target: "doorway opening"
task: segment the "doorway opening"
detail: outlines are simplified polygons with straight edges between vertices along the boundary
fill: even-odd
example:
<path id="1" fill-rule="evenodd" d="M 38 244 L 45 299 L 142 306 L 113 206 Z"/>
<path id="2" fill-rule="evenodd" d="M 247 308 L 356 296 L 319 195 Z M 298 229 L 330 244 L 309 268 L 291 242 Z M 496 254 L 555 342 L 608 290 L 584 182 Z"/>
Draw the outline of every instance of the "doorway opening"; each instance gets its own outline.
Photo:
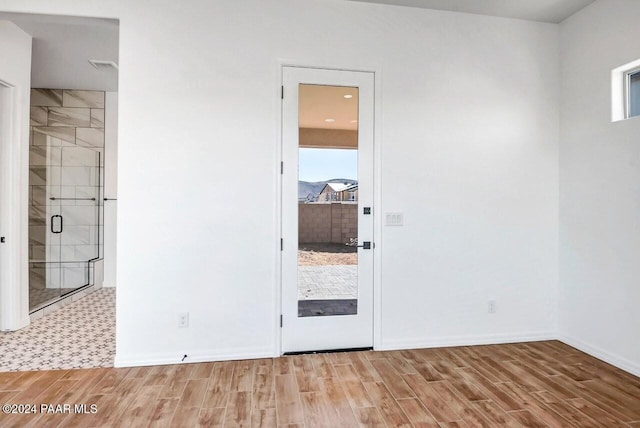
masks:
<path id="1" fill-rule="evenodd" d="M 19 192 L 21 200 L 28 201 L 20 218 L 29 234 L 20 239 L 21 252 L 13 252 L 16 264 L 21 263 L 20 273 L 28 282 L 12 281 L 11 292 L 20 294 L 21 300 L 10 306 L 25 321 L 0 333 L 0 371 L 81 368 L 113 366 L 115 350 L 115 313 L 117 161 L 119 21 L 114 19 L 11 13 L 0 12 L 0 19 L 28 42 L 24 56 L 32 55 L 20 73 L 25 83 L 19 90 L 29 111 L 18 123 L 25 138 L 21 142 L 23 165 L 5 177 L 12 192 Z"/>
<path id="2" fill-rule="evenodd" d="M 119 21 L 112 19 L 13 13 L 0 13 L 0 20 L 9 21 L 32 38 L 30 82 L 30 115 L 25 126 L 29 126 L 28 197 L 28 311 L 33 319 L 71 302 L 71 295 L 75 299 L 103 285 L 115 287 L 115 224 L 116 172 L 119 39 Z"/>

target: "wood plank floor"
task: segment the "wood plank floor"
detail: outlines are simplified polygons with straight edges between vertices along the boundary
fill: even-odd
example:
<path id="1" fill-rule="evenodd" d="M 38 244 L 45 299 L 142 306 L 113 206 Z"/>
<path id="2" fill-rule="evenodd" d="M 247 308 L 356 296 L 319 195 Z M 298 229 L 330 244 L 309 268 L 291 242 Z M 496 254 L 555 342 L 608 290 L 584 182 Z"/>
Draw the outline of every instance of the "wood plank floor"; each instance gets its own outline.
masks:
<path id="1" fill-rule="evenodd" d="M 81 370 L 0 373 L 0 404 L 84 404 L 97 406 L 96 414 L 48 414 L 40 412 L 27 415 L 0 414 L 0 427 L 44 426 L 49 427 L 147 426 L 188 427 L 196 426 L 225 427 L 245 426 L 276 427 L 355 427 L 359 426 L 416 427 L 640 427 L 640 379 L 556 341 L 517 344 L 380 352 L 360 352 L 308 355 L 259 360 L 116 369 L 104 368 Z"/>

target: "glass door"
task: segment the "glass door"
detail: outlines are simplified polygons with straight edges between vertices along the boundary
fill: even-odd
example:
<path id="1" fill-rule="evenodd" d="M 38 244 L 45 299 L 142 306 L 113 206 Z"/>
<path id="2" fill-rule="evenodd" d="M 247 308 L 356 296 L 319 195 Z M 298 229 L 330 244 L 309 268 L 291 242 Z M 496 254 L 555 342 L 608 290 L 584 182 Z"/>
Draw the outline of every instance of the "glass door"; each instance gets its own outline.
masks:
<path id="1" fill-rule="evenodd" d="M 30 310 L 32 311 L 82 287 L 93 284 L 93 261 L 101 257 L 102 240 L 101 199 L 102 148 L 79 147 L 73 143 L 47 135 L 34 138 L 37 143 L 30 147 L 30 183 L 31 193 L 29 238 L 30 242 L 30 285 L 29 290 Z"/>
<path id="2" fill-rule="evenodd" d="M 80 147 L 62 147 L 60 188 L 62 193 L 59 202 L 60 218 L 64 225 L 60 238 L 60 250 L 59 254 L 62 295 L 92 283 L 92 273 L 93 261 L 100 258 L 101 238 L 101 224 L 100 219 L 101 197 L 100 191 L 101 187 L 101 151 L 92 148 Z"/>
<path id="3" fill-rule="evenodd" d="M 365 73 L 283 67 L 283 211 L 282 348 L 284 353 L 351 348 L 366 348 L 373 346 L 373 221 L 372 211 L 373 193 L 373 74 Z"/>

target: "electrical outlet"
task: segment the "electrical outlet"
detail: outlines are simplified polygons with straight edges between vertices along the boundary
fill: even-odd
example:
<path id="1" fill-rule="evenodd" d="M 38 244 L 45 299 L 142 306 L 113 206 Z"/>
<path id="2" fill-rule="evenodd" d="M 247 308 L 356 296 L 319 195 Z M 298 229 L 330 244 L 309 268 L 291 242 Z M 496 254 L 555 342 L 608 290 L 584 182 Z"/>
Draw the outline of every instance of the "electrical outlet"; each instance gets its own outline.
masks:
<path id="1" fill-rule="evenodd" d="M 183 313 L 178 314 L 178 327 L 181 328 L 187 328 L 189 325 L 189 313 L 187 312 Z"/>
<path id="2" fill-rule="evenodd" d="M 488 303 L 488 313 L 491 314 L 495 314 L 497 310 L 497 305 L 496 300 L 489 300 Z"/>

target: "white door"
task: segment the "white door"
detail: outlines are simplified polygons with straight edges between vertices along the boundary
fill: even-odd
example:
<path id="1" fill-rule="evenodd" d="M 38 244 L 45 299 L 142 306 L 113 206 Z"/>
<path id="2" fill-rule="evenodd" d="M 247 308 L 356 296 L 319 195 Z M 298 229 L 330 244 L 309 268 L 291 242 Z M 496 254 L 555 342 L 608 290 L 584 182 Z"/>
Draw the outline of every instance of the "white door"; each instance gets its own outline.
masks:
<path id="1" fill-rule="evenodd" d="M 374 73 L 293 67 L 283 67 L 283 101 L 282 250 L 282 353 L 373 347 L 373 253 L 374 249 L 373 204 Z"/>

